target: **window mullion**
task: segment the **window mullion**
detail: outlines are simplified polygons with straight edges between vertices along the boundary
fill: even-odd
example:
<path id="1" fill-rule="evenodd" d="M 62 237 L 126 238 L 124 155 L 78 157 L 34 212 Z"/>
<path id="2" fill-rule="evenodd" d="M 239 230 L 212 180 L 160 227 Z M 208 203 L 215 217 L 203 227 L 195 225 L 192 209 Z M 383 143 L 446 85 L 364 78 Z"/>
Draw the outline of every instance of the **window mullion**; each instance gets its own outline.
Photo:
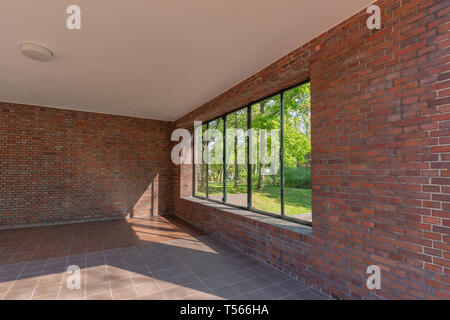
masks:
<path id="1" fill-rule="evenodd" d="M 206 149 L 205 159 L 206 177 L 206 188 L 205 195 L 207 200 L 209 197 L 209 137 L 208 133 L 209 127 L 209 121 L 206 125 L 206 129 L 205 133 L 206 137 L 206 145 L 205 143 Z"/>
<path id="2" fill-rule="evenodd" d="M 280 150 L 280 179 L 281 201 L 281 214 L 284 218 L 285 212 L 285 203 L 284 198 L 285 200 L 284 187 L 284 90 L 280 95 Z"/>
<path id="3" fill-rule="evenodd" d="M 227 167 L 229 159 L 227 159 L 229 151 L 227 148 L 227 140 L 230 140 L 227 136 L 227 120 L 229 114 L 225 114 L 207 122 L 201 128 L 202 132 L 206 127 L 206 133 L 201 136 L 205 139 L 201 145 L 196 145 L 196 139 L 200 136 L 196 131 L 194 126 L 194 140 L 192 146 L 192 172 L 193 176 L 192 185 L 192 195 L 197 196 L 199 184 L 198 176 L 200 168 L 197 168 L 197 164 L 194 162 L 197 160 L 196 153 L 205 151 L 204 147 L 206 142 L 206 152 L 200 165 L 202 170 L 202 176 L 206 177 L 206 185 L 205 196 L 208 200 L 225 204 L 243 209 L 245 208 L 251 211 L 300 223 L 311 226 L 313 224 L 309 221 L 305 221 L 301 218 L 297 218 L 296 207 L 286 206 L 286 197 L 290 195 L 291 189 L 286 189 L 286 174 L 290 174 L 290 167 L 297 161 L 297 168 L 300 168 L 299 161 L 290 153 L 291 148 L 296 148 L 292 146 L 291 135 L 285 136 L 286 132 L 289 133 L 291 129 L 303 130 L 296 122 L 291 123 L 291 118 L 296 116 L 295 112 L 301 103 L 310 103 L 309 100 L 301 100 L 309 93 L 309 89 L 304 93 L 301 89 L 300 92 L 290 90 L 298 89 L 295 86 L 290 88 L 281 90 L 276 94 L 257 102 L 248 104 L 247 106 L 234 112 L 247 111 L 247 135 L 244 140 L 247 148 L 246 152 L 247 168 L 247 201 L 246 208 L 244 204 L 239 204 L 228 203 L 228 193 L 244 193 L 241 188 L 228 190 L 228 176 L 229 168 Z M 258 172 L 261 176 L 260 168 L 258 168 L 258 155 L 254 155 L 252 153 L 253 143 L 256 143 L 255 148 L 257 152 L 259 142 L 257 132 L 256 135 L 256 142 L 252 134 L 255 119 L 259 119 L 259 113 L 265 110 L 270 111 L 275 108 L 264 108 L 267 99 L 272 99 L 269 106 L 271 107 L 279 101 L 279 107 L 280 117 L 279 121 L 280 125 L 279 140 L 279 159 L 280 203 L 281 214 L 270 212 L 271 211 L 275 211 L 269 205 L 270 209 L 262 210 L 266 208 L 262 204 L 260 210 L 260 201 L 253 207 L 253 189 L 252 181 L 254 177 L 252 171 L 256 169 L 255 176 Z M 214 194 L 210 200 L 209 183 L 210 185 L 210 175 L 209 170 L 212 169 L 213 177 L 217 172 L 217 177 L 220 178 L 219 173 L 221 171 L 216 172 L 215 167 L 211 167 L 209 164 L 211 158 L 210 151 L 211 153 L 210 135 L 208 132 L 211 126 L 218 129 L 220 127 L 220 123 L 215 122 L 221 120 L 223 121 L 223 136 L 222 140 L 223 144 L 223 168 L 218 168 L 221 169 L 223 174 L 223 182 L 222 201 L 220 201 Z M 267 114 L 264 114 L 265 118 L 269 118 L 274 122 L 276 116 L 276 112 L 271 112 Z M 255 114 L 251 114 L 253 110 L 252 106 L 257 107 L 257 104 L 262 102 L 264 105 L 259 107 L 262 111 L 255 110 Z M 237 164 L 235 164 L 235 169 L 233 174 L 236 175 L 235 180 L 240 177 Z M 286 155 L 288 159 L 289 166 L 285 168 Z M 245 118 L 240 118 L 239 123 L 245 122 Z M 272 186 L 276 187 L 276 175 L 273 181 L 274 185 Z M 311 170 L 307 168 L 303 170 L 307 174 L 306 170 Z M 296 173 L 295 168 L 293 167 L 292 171 Z M 256 156 L 256 158 L 252 160 L 252 156 Z M 309 121 L 309 118 L 305 120 L 303 122 Z M 299 126 L 293 128 L 292 125 Z M 237 179 L 235 183 L 240 183 Z M 258 200 L 259 193 L 256 194 Z M 265 202 L 264 197 L 261 202 Z M 237 145 L 233 146 L 236 150 Z M 216 183 L 214 178 L 214 187 Z M 235 201 L 233 196 L 231 200 Z M 302 188 L 303 184 L 298 187 Z M 265 123 L 261 124 L 265 127 Z M 308 134 L 308 130 L 304 135 Z M 295 139 L 293 143 L 297 143 Z M 289 182 L 289 186 L 291 186 L 291 182 Z M 219 189 L 220 187 L 220 183 L 218 183 Z M 286 194 L 286 190 L 290 191 Z M 286 146 L 287 141 L 289 146 Z M 237 152 L 234 156 L 237 157 Z M 238 122 L 236 119 L 236 126 Z M 203 177 L 201 181 L 203 184 Z M 289 152 L 285 153 L 285 150 Z M 292 217 L 288 215 L 294 215 Z"/>
<path id="4" fill-rule="evenodd" d="M 192 195 L 195 196 L 196 196 L 195 188 L 196 184 L 196 174 L 197 170 L 195 162 L 195 154 L 196 150 L 195 150 L 196 132 L 196 127 L 194 126 L 193 138 L 192 143 L 192 165 L 193 169 L 192 171 L 193 175 L 192 186 Z"/>
<path id="5" fill-rule="evenodd" d="M 227 140 L 226 139 L 227 118 L 226 114 L 223 118 L 223 202 L 226 203 L 227 201 L 227 175 L 228 177 L 227 170 L 227 166 L 226 161 L 227 157 L 226 148 L 226 144 Z"/>
<path id="6" fill-rule="evenodd" d="M 250 210 L 252 207 L 252 179 L 251 175 L 252 173 L 250 157 L 251 155 L 251 142 L 252 144 L 251 137 L 252 120 L 251 117 L 251 106 L 250 104 L 247 108 L 247 162 L 247 208 Z"/>

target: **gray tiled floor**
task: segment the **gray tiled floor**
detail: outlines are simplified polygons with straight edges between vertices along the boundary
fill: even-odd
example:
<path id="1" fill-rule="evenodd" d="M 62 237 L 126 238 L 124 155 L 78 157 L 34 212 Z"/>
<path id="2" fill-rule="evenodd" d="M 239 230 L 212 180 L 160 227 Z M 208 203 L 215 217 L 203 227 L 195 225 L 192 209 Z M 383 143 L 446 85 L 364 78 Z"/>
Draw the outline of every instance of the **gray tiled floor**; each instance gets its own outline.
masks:
<path id="1" fill-rule="evenodd" d="M 327 299 L 319 292 L 309 289 L 298 282 L 207 235 L 202 235 L 191 239 L 179 239 L 162 242 L 151 242 L 147 244 L 81 254 L 25 262 L 0 266 L 0 299 L 214 299 Z M 81 270 L 81 288 L 77 290 L 68 290 L 66 284 L 69 275 L 65 272 L 68 265 L 78 265 Z"/>

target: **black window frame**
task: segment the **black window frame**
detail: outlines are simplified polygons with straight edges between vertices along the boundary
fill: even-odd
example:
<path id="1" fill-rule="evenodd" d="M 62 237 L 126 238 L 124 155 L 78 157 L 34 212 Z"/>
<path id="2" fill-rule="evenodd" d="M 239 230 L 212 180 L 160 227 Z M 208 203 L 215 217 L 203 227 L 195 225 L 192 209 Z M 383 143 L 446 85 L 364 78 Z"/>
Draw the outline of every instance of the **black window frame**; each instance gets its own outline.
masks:
<path id="1" fill-rule="evenodd" d="M 206 188 L 205 197 L 196 195 L 196 164 L 194 163 L 195 155 L 195 127 L 194 132 L 192 159 L 193 173 L 193 186 L 192 184 L 193 197 L 236 208 L 242 209 L 288 221 L 308 226 L 312 226 L 312 222 L 307 221 L 290 217 L 285 215 L 285 211 L 284 198 L 285 194 L 284 187 L 284 92 L 301 86 L 310 82 L 309 79 L 283 89 L 233 110 L 222 115 L 203 122 L 202 125 L 206 123 L 206 131 L 209 127 L 209 123 L 218 119 L 223 119 L 223 157 L 224 161 L 223 166 L 224 181 L 222 201 L 208 198 L 209 165 L 206 162 Z M 252 193 L 250 153 L 250 146 L 251 140 L 248 134 L 246 140 L 247 150 L 247 206 L 243 206 L 232 204 L 227 202 L 227 189 L 226 185 L 227 180 L 226 151 L 226 128 L 227 116 L 235 112 L 245 109 L 247 110 L 247 130 L 252 129 L 252 114 L 251 109 L 252 105 L 271 98 L 280 94 L 280 182 L 280 188 L 281 214 L 277 214 L 259 209 L 252 208 Z"/>

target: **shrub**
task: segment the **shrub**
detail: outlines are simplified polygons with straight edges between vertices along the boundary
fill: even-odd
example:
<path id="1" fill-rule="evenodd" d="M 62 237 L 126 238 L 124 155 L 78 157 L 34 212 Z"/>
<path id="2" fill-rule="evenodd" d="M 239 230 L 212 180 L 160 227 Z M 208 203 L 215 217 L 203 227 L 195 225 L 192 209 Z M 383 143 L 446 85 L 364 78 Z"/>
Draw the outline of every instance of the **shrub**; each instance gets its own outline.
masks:
<path id="1" fill-rule="evenodd" d="M 285 185 L 286 187 L 311 189 L 312 185 L 311 178 L 311 167 L 307 166 L 303 167 L 284 167 Z"/>

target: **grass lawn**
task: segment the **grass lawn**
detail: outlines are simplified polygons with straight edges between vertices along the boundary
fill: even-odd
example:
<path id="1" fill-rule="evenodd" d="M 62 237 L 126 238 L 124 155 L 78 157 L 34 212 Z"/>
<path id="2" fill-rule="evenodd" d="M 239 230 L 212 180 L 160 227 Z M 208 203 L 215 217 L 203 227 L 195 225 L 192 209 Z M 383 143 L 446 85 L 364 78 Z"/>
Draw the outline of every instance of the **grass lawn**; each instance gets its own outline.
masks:
<path id="1" fill-rule="evenodd" d="M 289 188 L 285 187 L 285 215 L 292 215 L 311 212 L 311 189 L 307 189 Z M 263 192 L 259 192 L 253 191 L 253 207 L 257 209 L 275 213 L 279 213 L 281 209 L 280 188 L 278 187 L 266 186 Z M 246 193 L 247 185 L 241 185 L 235 188 L 232 183 L 227 185 L 227 194 L 239 194 Z M 215 195 L 221 195 L 222 186 L 210 185 L 210 194 Z M 213 190 L 217 188 L 217 193 Z"/>
<path id="2" fill-rule="evenodd" d="M 285 188 L 285 215 L 292 215 L 311 212 L 311 189 Z M 276 187 L 266 186 L 263 192 L 253 192 L 253 206 L 258 209 L 270 212 L 280 212 L 281 209 L 280 188 Z"/>

